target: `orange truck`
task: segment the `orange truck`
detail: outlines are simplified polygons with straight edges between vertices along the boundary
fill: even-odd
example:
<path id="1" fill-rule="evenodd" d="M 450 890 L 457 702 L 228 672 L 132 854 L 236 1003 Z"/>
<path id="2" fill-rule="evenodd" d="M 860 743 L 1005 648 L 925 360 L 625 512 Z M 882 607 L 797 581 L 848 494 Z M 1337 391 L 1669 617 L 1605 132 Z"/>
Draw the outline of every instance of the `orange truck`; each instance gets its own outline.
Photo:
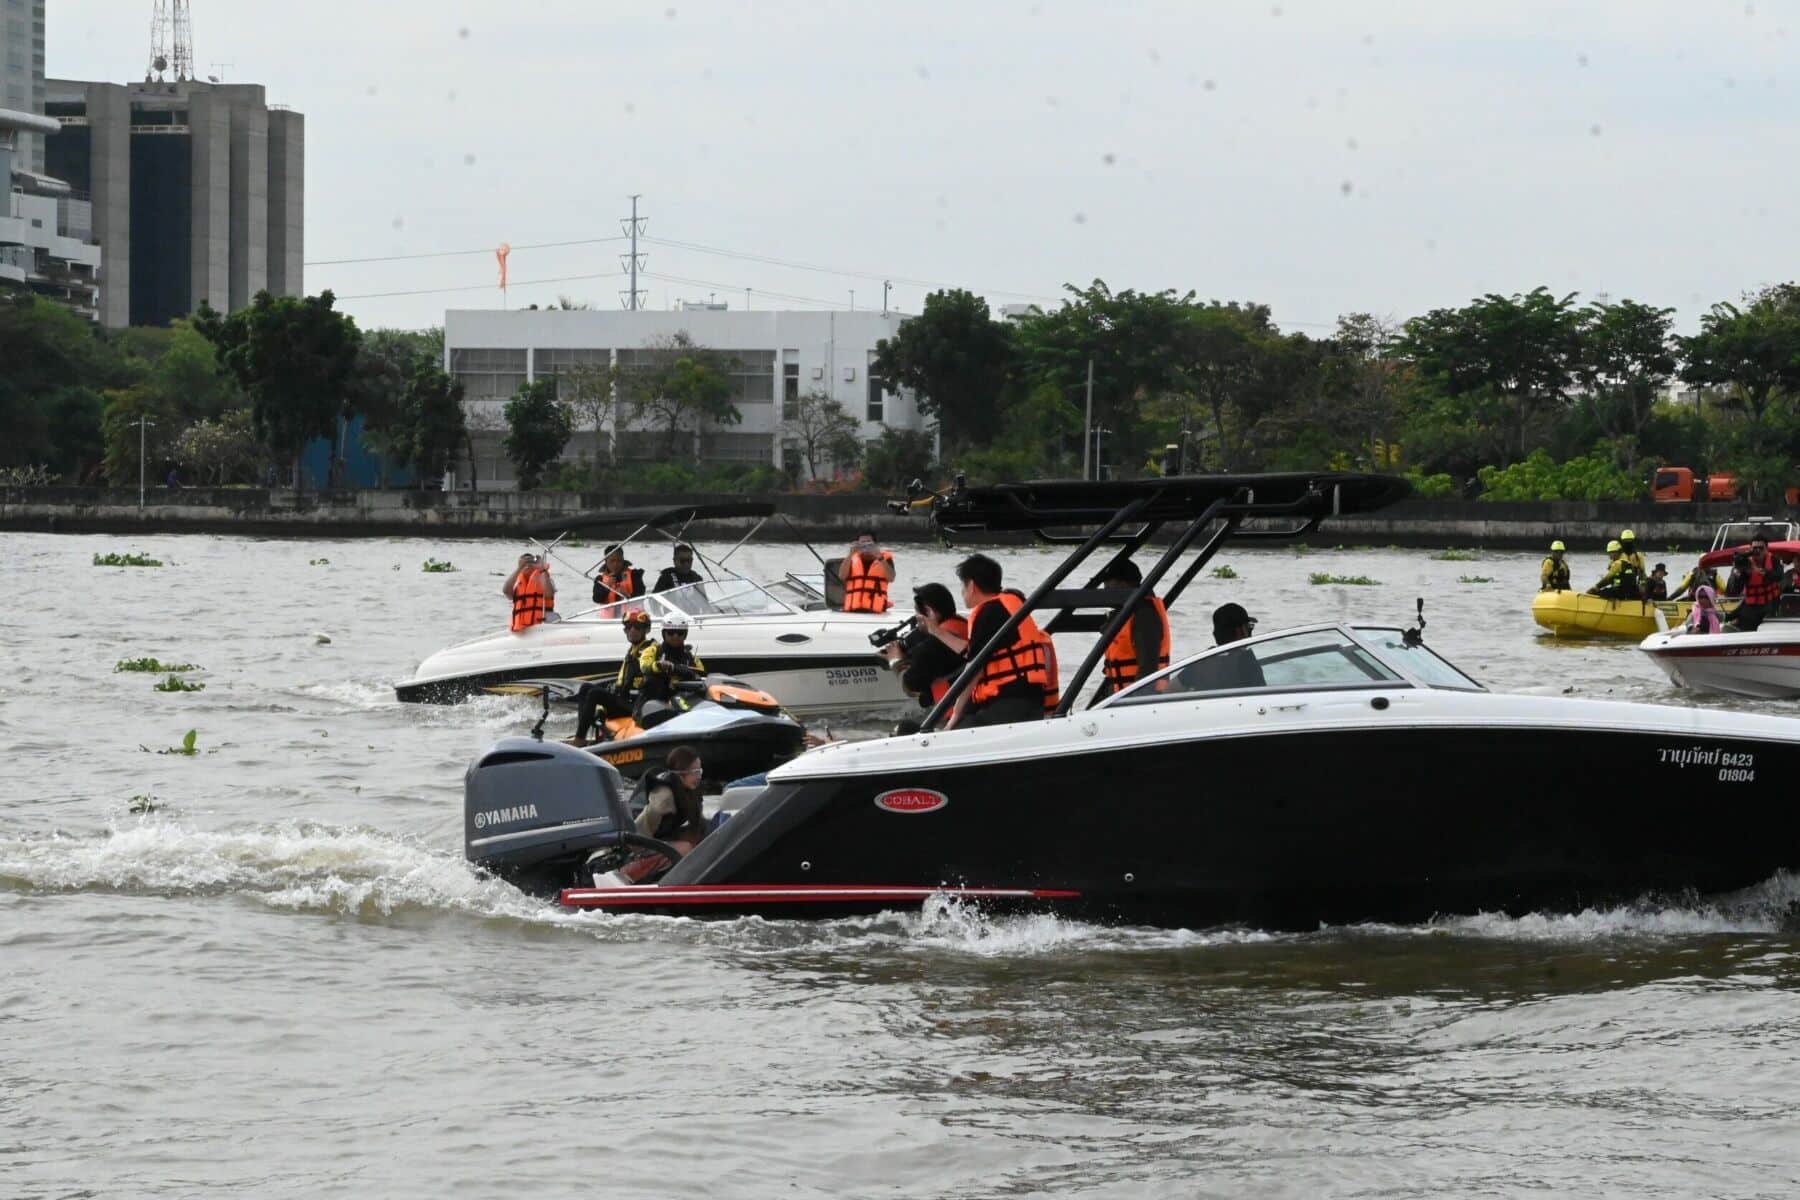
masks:
<path id="1" fill-rule="evenodd" d="M 1738 497 L 1734 478 L 1729 475 L 1696 476 L 1693 471 L 1685 467 L 1662 466 L 1655 471 L 1652 486 L 1652 499 L 1657 502 L 1732 501 Z"/>

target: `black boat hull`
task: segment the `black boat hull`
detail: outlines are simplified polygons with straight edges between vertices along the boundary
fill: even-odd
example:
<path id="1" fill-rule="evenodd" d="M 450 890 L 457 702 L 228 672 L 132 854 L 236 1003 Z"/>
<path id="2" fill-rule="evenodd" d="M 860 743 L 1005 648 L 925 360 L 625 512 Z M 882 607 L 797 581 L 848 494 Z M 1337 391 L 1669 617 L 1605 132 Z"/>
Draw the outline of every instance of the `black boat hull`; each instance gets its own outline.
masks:
<path id="1" fill-rule="evenodd" d="M 1030 756 L 934 769 L 922 754 L 919 768 L 775 783 L 668 874 L 667 884 L 865 884 L 1065 890 L 1078 894 L 1053 907 L 1093 919 L 1180 926 L 1238 923 L 1274 929 L 1375 921 L 1414 922 L 1448 914 L 1577 910 L 1653 897 L 1688 898 L 1749 887 L 1800 864 L 1800 808 L 1784 794 L 1800 765 L 1800 745 L 1787 742 L 1616 730 L 1432 726 L 1331 729 L 1171 741 L 1115 751 Z"/>

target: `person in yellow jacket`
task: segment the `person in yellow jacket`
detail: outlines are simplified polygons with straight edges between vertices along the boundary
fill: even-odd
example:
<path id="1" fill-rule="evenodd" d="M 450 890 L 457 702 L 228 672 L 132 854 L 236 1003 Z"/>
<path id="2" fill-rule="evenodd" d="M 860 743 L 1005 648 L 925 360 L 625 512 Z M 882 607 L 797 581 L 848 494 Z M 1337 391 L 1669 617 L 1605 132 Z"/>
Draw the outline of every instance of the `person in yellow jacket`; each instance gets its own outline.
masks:
<path id="1" fill-rule="evenodd" d="M 642 679 L 637 708 L 640 714 L 646 701 L 671 701 L 674 692 L 673 685 L 677 678 L 695 678 L 705 673 L 706 667 L 701 659 L 687 644 L 688 626 L 683 619 L 670 619 L 664 621 L 661 642 L 646 642 L 639 655 Z"/>
<path id="2" fill-rule="evenodd" d="M 1639 580 L 1647 580 L 1649 575 L 1644 558 L 1637 548 L 1634 531 L 1626 529 L 1621 532 L 1618 539 L 1621 549 L 1621 556 L 1631 564 Z"/>
<path id="3" fill-rule="evenodd" d="M 1547 590 L 1561 591 L 1570 589 L 1571 585 L 1570 569 L 1564 558 L 1566 547 L 1562 540 L 1556 540 L 1551 543 L 1548 556 L 1542 561 L 1540 569 L 1540 591 Z"/>
<path id="4" fill-rule="evenodd" d="M 1619 539 L 1608 542 L 1607 551 L 1609 560 L 1607 570 L 1600 580 L 1589 590 L 1590 594 L 1611 599 L 1640 599 L 1642 576 L 1630 560 L 1625 557 Z"/>
<path id="5" fill-rule="evenodd" d="M 1683 578 L 1675 590 L 1671 593 L 1670 598 L 1676 600 L 1697 598 L 1698 589 L 1703 586 L 1712 588 L 1716 595 L 1720 590 L 1720 583 L 1717 571 L 1707 567 L 1700 563 L 1696 563 Z"/>

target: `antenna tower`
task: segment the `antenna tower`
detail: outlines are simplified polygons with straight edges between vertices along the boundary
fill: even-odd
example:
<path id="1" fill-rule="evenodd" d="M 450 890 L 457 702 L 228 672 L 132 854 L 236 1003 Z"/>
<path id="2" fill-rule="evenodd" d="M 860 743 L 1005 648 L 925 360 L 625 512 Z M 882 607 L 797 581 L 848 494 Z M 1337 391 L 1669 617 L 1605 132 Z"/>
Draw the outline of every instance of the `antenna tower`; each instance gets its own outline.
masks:
<path id="1" fill-rule="evenodd" d="M 628 234 L 631 246 L 629 255 L 621 256 L 621 264 L 628 271 L 630 286 L 629 291 L 621 293 L 625 309 L 635 311 L 641 308 L 648 291 L 638 288 L 638 277 L 646 256 L 638 251 L 638 240 L 648 218 L 638 217 L 638 204 L 641 194 L 634 194 L 629 197 L 632 204 L 631 218 L 621 220 L 621 228 Z"/>
<path id="2" fill-rule="evenodd" d="M 169 76 L 178 82 L 193 80 L 193 55 L 188 0 L 154 0 L 151 34 L 151 54 L 146 79 L 162 80 Z"/>

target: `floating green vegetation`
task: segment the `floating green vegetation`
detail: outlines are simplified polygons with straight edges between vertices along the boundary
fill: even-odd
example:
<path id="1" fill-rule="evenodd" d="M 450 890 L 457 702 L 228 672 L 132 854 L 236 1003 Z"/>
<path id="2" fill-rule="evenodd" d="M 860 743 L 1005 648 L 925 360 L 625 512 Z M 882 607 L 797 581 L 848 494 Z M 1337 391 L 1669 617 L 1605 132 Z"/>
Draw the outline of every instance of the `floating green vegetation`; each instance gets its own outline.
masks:
<path id="1" fill-rule="evenodd" d="M 1379 586 L 1382 582 L 1365 575 L 1345 576 L 1321 572 L 1309 573 L 1309 582 L 1314 585 L 1340 585 Z"/>
<path id="2" fill-rule="evenodd" d="M 121 660 L 115 666 L 115 673 L 124 672 L 135 672 L 165 674 L 186 672 L 200 669 L 197 664 L 187 663 L 164 663 L 153 657 L 142 657 L 135 659 Z"/>
<path id="3" fill-rule="evenodd" d="M 1211 573 L 1213 578 L 1228 580 L 1240 579 L 1239 575 L 1229 564 L 1217 566 Z"/>
<path id="4" fill-rule="evenodd" d="M 197 745 L 197 730 L 191 729 L 184 735 L 181 746 L 161 749 L 154 752 L 161 755 L 170 755 L 193 756 L 198 754 Z M 140 749 L 148 751 L 149 747 L 140 745 Z"/>
<path id="5" fill-rule="evenodd" d="M 1473 575 L 1464 575 L 1459 577 L 1459 582 L 1465 584 L 1484 584 L 1494 582 L 1494 578 L 1485 576 Z"/>
<path id="6" fill-rule="evenodd" d="M 323 557 L 308 560 L 309 565 L 313 566 L 326 565 L 330 565 L 330 558 Z"/>
<path id="7" fill-rule="evenodd" d="M 206 684 L 198 682 L 190 682 L 183 680 L 179 675 L 171 674 L 155 685 L 153 690 L 166 693 L 193 692 L 204 690 Z"/>
<path id="8" fill-rule="evenodd" d="M 441 561 L 434 558 L 428 558 L 424 561 L 422 569 L 427 573 L 449 573 L 454 572 L 458 569 L 449 561 Z"/>
<path id="9" fill-rule="evenodd" d="M 146 815 L 158 811 L 161 805 L 152 795 L 138 794 L 131 797 L 128 806 L 129 812 L 135 815 Z"/>
<path id="10" fill-rule="evenodd" d="M 1479 559 L 1479 555 L 1474 549 L 1462 549 L 1451 547 L 1432 555 L 1433 559 L 1440 561 L 1475 561 Z"/>
<path id="11" fill-rule="evenodd" d="M 127 567 L 159 567 L 165 564 L 161 561 L 144 554 L 129 554 L 109 553 L 104 555 L 95 553 L 92 560 L 93 565 L 100 566 Z"/>

